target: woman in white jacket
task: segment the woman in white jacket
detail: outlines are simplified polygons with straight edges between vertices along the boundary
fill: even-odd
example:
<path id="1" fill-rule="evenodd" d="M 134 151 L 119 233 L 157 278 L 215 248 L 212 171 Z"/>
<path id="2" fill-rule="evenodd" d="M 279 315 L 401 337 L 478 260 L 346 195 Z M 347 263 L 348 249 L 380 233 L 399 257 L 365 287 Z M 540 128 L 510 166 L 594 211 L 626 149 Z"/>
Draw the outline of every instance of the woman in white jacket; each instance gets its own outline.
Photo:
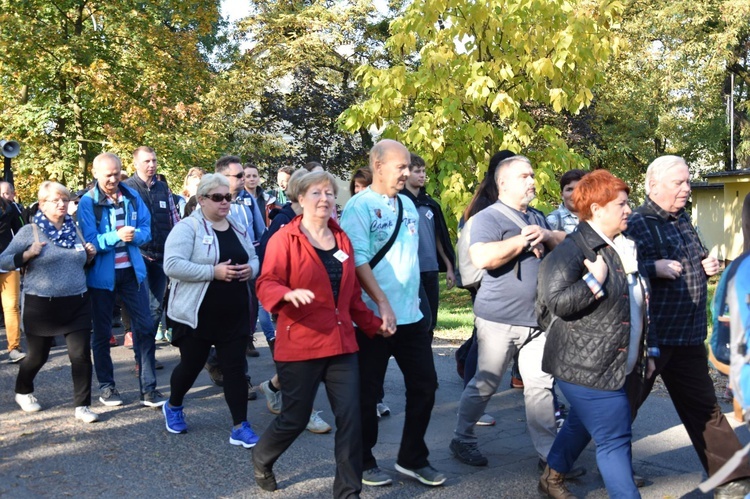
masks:
<path id="1" fill-rule="evenodd" d="M 185 433 L 187 429 L 183 412 L 183 398 L 192 386 L 205 363 L 212 345 L 216 348 L 219 364 L 224 376 L 224 394 L 234 422 L 229 442 L 247 448 L 253 447 L 258 439 L 247 421 L 247 384 L 245 376 L 245 353 L 249 339 L 251 295 L 248 282 L 257 274 L 259 266 L 250 235 L 245 228 L 228 216 L 231 198 L 228 179 L 220 174 L 210 174 L 202 177 L 197 189 L 196 199 L 201 208 L 177 224 L 170 233 L 165 245 L 164 271 L 173 280 L 167 314 L 173 325 L 173 344 L 179 348 L 181 357 L 171 376 L 171 397 L 163 407 L 167 430 L 173 433 Z"/>

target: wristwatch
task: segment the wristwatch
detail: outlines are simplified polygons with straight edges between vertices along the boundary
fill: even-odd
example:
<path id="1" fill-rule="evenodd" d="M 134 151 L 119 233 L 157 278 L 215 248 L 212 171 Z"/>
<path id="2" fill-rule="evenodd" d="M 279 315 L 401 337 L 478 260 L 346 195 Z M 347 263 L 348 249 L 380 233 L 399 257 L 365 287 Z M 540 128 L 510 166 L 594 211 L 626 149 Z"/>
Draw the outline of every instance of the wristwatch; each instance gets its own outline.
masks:
<path id="1" fill-rule="evenodd" d="M 651 347 L 647 348 L 647 357 L 652 358 L 659 358 L 660 356 L 660 351 L 659 347 Z"/>

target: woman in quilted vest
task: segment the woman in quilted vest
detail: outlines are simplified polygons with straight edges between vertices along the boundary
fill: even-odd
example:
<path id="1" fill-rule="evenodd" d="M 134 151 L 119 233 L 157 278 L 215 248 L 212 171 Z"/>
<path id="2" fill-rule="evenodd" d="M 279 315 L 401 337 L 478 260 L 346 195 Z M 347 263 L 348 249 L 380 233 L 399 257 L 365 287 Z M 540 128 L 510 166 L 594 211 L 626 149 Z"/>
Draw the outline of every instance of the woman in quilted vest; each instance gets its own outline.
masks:
<path id="1" fill-rule="evenodd" d="M 639 266 L 634 242 L 623 236 L 631 210 L 628 204 L 629 187 L 604 169 L 583 176 L 573 192 L 573 203 L 582 223 L 542 263 L 539 276 L 538 310 L 551 321 L 547 327 L 547 337 L 542 368 L 554 376 L 559 387 L 571 405 L 571 410 L 548 455 L 548 465 L 538 484 L 540 491 L 550 497 L 569 498 L 574 497 L 565 487 L 563 477 L 592 438 L 596 443 L 597 462 L 610 497 L 635 498 L 640 496 L 633 479 L 631 460 L 631 414 L 625 388 L 626 377 L 631 373 L 638 375 L 642 370 L 643 339 L 647 332 L 647 283 Z"/>

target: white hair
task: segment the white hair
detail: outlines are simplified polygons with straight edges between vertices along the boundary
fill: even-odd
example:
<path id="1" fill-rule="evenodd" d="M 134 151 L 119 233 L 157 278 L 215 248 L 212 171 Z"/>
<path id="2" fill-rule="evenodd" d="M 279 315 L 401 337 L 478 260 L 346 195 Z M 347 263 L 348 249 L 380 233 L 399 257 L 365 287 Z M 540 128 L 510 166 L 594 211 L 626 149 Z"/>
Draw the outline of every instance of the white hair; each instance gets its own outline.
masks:
<path id="1" fill-rule="evenodd" d="M 657 158 L 648 166 L 645 179 L 645 191 L 648 196 L 650 193 L 650 185 L 652 182 L 659 182 L 669 169 L 674 167 L 683 165 L 687 166 L 686 162 L 682 157 L 671 155 L 666 155 Z"/>
<path id="2" fill-rule="evenodd" d="M 51 181 L 44 181 L 40 186 L 38 192 L 38 200 L 40 204 L 48 199 L 52 193 L 56 193 L 60 195 L 61 198 L 66 198 L 70 199 L 71 195 L 69 190 L 63 185 L 59 183 Z"/>
<path id="3" fill-rule="evenodd" d="M 221 186 L 229 188 L 229 181 L 226 176 L 220 173 L 213 174 L 206 174 L 202 176 L 196 191 L 196 196 L 205 197 L 214 189 Z"/>
<path id="4" fill-rule="evenodd" d="M 508 167 L 514 164 L 519 163 L 527 164 L 528 166 L 532 166 L 531 162 L 526 156 L 520 155 L 516 155 L 505 159 L 499 162 L 496 168 L 495 175 L 495 183 L 497 184 L 499 180 L 502 171 Z"/>

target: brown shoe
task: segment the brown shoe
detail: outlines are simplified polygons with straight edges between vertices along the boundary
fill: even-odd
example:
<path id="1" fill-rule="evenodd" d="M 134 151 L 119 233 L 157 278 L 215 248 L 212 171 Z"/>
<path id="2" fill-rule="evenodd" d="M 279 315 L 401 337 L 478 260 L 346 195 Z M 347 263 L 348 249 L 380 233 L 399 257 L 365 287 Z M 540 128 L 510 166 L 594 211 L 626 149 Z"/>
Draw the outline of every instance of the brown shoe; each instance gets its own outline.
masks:
<path id="1" fill-rule="evenodd" d="M 538 487 L 539 492 L 550 498 L 557 499 L 577 499 L 575 495 L 569 492 L 564 483 L 564 476 L 547 465 L 540 479 Z"/>

